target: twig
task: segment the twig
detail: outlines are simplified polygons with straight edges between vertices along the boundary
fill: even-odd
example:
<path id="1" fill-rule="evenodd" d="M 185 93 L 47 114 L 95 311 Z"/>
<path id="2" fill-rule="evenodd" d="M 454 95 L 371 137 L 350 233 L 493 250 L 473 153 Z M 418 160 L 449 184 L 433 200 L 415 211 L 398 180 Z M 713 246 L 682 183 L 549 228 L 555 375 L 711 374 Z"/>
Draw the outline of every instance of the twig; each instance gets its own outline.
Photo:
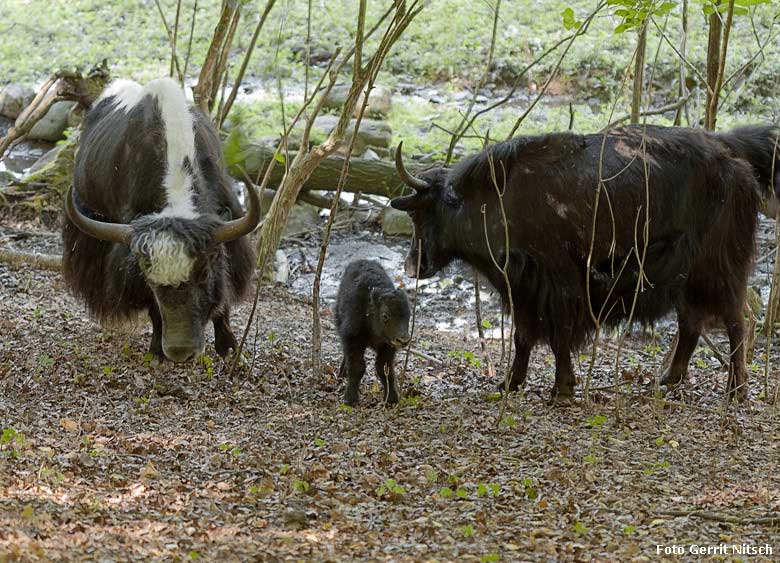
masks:
<path id="1" fill-rule="evenodd" d="M 687 102 L 690 96 L 689 95 L 679 99 L 675 102 L 652 110 L 646 110 L 639 113 L 640 117 L 645 117 L 663 114 L 675 110 L 675 111 L 683 107 Z M 607 125 L 602 131 L 608 130 L 625 121 L 631 118 L 630 114 L 626 114 L 617 118 Z"/>
<path id="2" fill-rule="evenodd" d="M 409 352 L 414 355 L 422 358 L 439 366 L 443 366 L 444 362 L 432 356 L 417 349 L 413 348 L 409 348 Z"/>

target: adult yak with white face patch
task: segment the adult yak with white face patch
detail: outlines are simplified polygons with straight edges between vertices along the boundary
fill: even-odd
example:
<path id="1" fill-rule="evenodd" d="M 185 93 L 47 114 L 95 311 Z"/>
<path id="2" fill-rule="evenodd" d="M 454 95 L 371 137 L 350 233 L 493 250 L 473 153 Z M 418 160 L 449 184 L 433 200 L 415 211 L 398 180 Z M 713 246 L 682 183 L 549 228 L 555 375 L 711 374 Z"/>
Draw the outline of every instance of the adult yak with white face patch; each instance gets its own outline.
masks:
<path id="1" fill-rule="evenodd" d="M 83 299 L 91 313 L 101 320 L 119 320 L 146 308 L 154 325 L 150 352 L 179 363 L 201 355 L 205 346 L 204 329 L 210 319 L 214 323 L 216 351 L 223 357 L 238 346 L 229 325 L 229 307 L 244 295 L 254 271 L 254 255 L 247 236 L 259 223 L 260 207 L 256 192 L 248 186 L 248 211 L 245 216 L 224 172 L 219 138 L 209 118 L 190 105 L 176 83 L 166 78 L 153 81 L 144 87 L 130 81 L 115 81 L 105 90 L 85 118 L 80 147 L 76 157 L 73 187 L 68 191 L 63 232 L 63 265 L 65 281 L 73 293 Z"/>
<path id="2" fill-rule="evenodd" d="M 439 168 L 413 176 L 404 169 L 399 146 L 396 156 L 397 173 L 416 193 L 392 199 L 392 207 L 408 212 L 414 223 L 414 236 L 406 264 L 407 274 L 414 275 L 419 258 L 421 277 L 430 277 L 456 258 L 475 266 L 507 299 L 510 290 L 514 306 L 516 352 L 508 388 L 513 391 L 525 382 L 531 350 L 537 342 L 549 343 L 556 358 L 554 397 L 572 397 L 575 384 L 571 355 L 595 329 L 594 315 L 606 326 L 618 325 L 629 319 L 648 325 L 670 311 L 677 311 L 680 338 L 665 383 L 676 384 L 683 378 L 702 329 L 715 320 L 725 323 L 732 351 L 728 392 L 743 400 L 747 395 L 742 307 L 754 249 L 754 232 L 759 208 L 774 213 L 780 188 L 780 163 L 776 127 L 744 127 L 720 135 L 692 129 L 635 126 L 615 129 L 605 134 L 579 135 L 565 133 L 513 138 L 462 161 L 450 171 Z M 502 265 L 508 253 L 509 290 L 492 258 Z M 497 193 L 496 184 L 502 192 L 508 232 L 508 246 Z M 598 209 L 595 221 L 596 188 L 600 185 Z"/>

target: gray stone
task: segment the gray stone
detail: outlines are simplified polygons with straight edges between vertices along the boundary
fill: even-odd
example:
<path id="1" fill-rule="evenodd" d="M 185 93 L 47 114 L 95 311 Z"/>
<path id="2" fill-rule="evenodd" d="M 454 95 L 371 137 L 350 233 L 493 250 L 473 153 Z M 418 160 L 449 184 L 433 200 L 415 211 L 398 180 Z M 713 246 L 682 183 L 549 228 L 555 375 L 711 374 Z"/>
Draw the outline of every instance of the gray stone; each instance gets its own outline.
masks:
<path id="1" fill-rule="evenodd" d="M 295 235 L 310 231 L 319 225 L 319 208 L 309 204 L 298 202 L 291 209 L 284 231 L 284 236 Z M 275 192 L 272 190 L 266 189 L 261 200 L 261 207 L 264 216 L 269 211 Z"/>
<path id="2" fill-rule="evenodd" d="M 369 148 L 367 148 L 363 154 L 361 156 L 362 159 L 368 161 L 381 161 L 381 159 L 379 155 L 373 150 Z"/>
<path id="3" fill-rule="evenodd" d="M 382 117 L 388 114 L 392 106 L 392 98 L 390 89 L 376 84 L 369 95 L 369 102 L 365 113 L 369 115 Z M 339 109 L 343 107 L 345 103 L 350 89 L 350 85 L 337 85 L 333 87 L 325 101 L 323 107 L 327 109 Z M 360 97 L 356 106 L 355 111 L 357 113 L 362 103 L 362 97 Z"/>
<path id="4" fill-rule="evenodd" d="M 388 206 L 382 211 L 381 218 L 383 233 L 388 236 L 411 236 L 413 233 L 413 225 L 411 220 L 406 212 L 399 211 Z"/>
<path id="5" fill-rule="evenodd" d="M 16 119 L 22 111 L 25 108 L 31 103 L 35 95 L 34 90 L 28 86 L 16 83 L 12 83 L 0 89 L 0 115 L 13 119 Z"/>
<path id="6" fill-rule="evenodd" d="M 360 125 L 353 153 L 361 154 L 368 146 L 389 148 L 392 137 L 392 131 L 389 125 L 383 121 L 368 119 L 362 119 Z M 347 128 L 345 139 L 350 139 L 354 130 L 355 120 L 352 120 Z"/>
<path id="7" fill-rule="evenodd" d="M 43 118 L 33 126 L 32 130 L 28 133 L 27 138 L 31 140 L 57 141 L 63 138 L 63 134 L 68 125 L 68 115 L 75 102 L 67 101 L 61 101 L 54 104 Z"/>
<path id="8" fill-rule="evenodd" d="M 41 170 L 56 160 L 59 153 L 64 145 L 60 143 L 60 145 L 54 147 L 37 160 L 30 168 L 28 173 L 31 174 L 37 172 Z"/>

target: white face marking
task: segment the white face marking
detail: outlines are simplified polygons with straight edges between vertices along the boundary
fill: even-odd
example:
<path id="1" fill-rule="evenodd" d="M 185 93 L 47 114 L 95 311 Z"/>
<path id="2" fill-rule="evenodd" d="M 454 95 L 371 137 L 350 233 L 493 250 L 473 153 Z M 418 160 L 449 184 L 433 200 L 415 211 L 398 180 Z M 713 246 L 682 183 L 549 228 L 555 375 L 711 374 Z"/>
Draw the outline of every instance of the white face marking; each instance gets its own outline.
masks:
<path id="1" fill-rule="evenodd" d="M 143 88 L 135 82 L 127 80 L 118 80 L 111 83 L 101 95 L 99 99 L 115 96 L 116 100 L 115 109 L 127 112 L 147 96 L 152 96 L 157 101 L 165 131 L 166 145 L 166 171 L 163 182 L 167 198 L 167 205 L 159 212 L 159 216 L 190 218 L 198 217 L 193 201 L 192 177 L 184 166 L 185 159 L 189 160 L 190 166 L 197 166 L 192 116 L 190 112 L 190 105 L 184 93 L 175 81 L 169 78 L 161 78 L 150 82 Z"/>
<path id="2" fill-rule="evenodd" d="M 149 261 L 144 260 L 145 265 L 144 272 L 148 281 L 157 285 L 176 287 L 189 280 L 195 260 L 189 256 L 183 243 L 164 232 L 159 232 L 151 230 L 139 239 L 133 249 L 136 253 L 140 254 Z"/>

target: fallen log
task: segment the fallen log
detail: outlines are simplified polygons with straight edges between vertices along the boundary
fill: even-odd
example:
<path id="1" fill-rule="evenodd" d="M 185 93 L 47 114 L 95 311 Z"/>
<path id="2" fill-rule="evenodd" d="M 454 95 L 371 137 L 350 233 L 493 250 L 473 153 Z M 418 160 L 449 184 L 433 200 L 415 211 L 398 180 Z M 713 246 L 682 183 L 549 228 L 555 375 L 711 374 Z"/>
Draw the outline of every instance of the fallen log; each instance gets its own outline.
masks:
<path id="1" fill-rule="evenodd" d="M 357 192 L 388 197 L 394 197 L 402 194 L 404 185 L 398 177 L 393 162 L 362 159 L 353 157 L 350 162 L 349 172 L 342 191 Z M 276 153 L 274 148 L 243 139 L 238 135 L 231 134 L 225 143 L 225 152 L 228 171 L 233 177 L 242 179 L 244 170 L 252 179 L 261 176 Z M 313 172 L 308 180 L 303 186 L 303 190 L 335 191 L 344 161 L 344 157 L 340 155 L 326 157 Z M 285 167 L 277 163 L 269 181 L 269 187 L 278 187 L 282 180 Z M 414 173 L 429 166 L 411 164 L 407 167 Z M 291 151 L 287 157 L 292 162 L 296 153 Z"/>
<path id="2" fill-rule="evenodd" d="M 62 267 L 61 255 L 41 254 L 0 248 L 0 263 L 5 263 L 13 266 L 30 265 L 36 268 L 45 270 L 60 271 Z"/>

